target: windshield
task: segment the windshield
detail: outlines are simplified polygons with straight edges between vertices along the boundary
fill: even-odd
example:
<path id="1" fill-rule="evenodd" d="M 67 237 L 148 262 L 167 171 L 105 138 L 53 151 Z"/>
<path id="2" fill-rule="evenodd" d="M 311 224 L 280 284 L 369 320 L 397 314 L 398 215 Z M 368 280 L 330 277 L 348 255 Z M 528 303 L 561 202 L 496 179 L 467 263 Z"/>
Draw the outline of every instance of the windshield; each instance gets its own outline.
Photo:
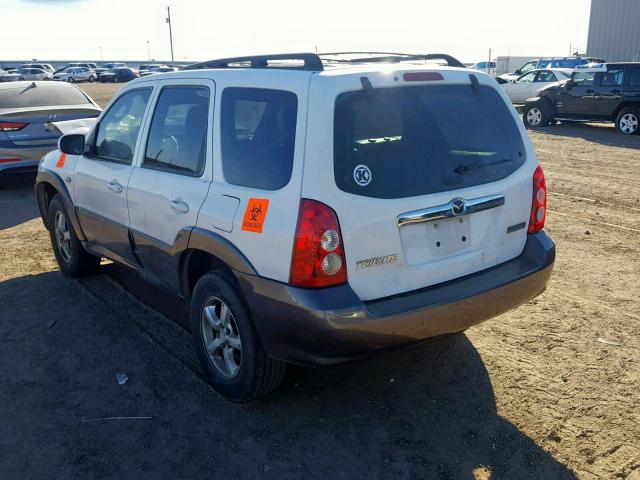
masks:
<path id="1" fill-rule="evenodd" d="M 337 186 L 342 190 L 350 193 L 377 198 L 401 198 L 447 191 L 497 181 L 509 175 L 522 165 L 525 159 L 524 145 L 513 115 L 496 90 L 488 86 L 480 86 L 477 95 L 469 85 L 439 85 L 435 86 L 398 87 L 343 93 L 336 98 L 334 118 L 334 173 Z"/>

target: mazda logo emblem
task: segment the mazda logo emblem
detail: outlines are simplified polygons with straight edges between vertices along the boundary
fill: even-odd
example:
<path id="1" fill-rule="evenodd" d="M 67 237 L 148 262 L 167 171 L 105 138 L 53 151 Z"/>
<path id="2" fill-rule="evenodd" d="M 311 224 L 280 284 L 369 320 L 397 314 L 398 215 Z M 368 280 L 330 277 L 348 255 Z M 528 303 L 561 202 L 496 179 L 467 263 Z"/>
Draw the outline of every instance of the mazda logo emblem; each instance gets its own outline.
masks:
<path id="1" fill-rule="evenodd" d="M 457 216 L 462 214 L 465 212 L 466 208 L 466 203 L 463 199 L 457 198 L 453 200 L 452 199 L 452 204 L 451 208 L 453 215 Z"/>

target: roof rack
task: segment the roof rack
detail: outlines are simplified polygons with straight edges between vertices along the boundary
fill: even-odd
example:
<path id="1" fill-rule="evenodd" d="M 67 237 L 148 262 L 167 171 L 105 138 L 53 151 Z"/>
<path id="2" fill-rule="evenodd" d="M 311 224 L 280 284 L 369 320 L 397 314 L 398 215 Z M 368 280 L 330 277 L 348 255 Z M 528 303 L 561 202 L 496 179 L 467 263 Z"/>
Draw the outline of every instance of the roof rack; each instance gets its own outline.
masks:
<path id="1" fill-rule="evenodd" d="M 388 52 L 331 52 L 317 54 L 325 61 L 340 63 L 398 63 L 403 61 L 422 60 L 445 60 L 448 66 L 466 68 L 464 64 L 451 55 L 445 54 L 419 54 Z M 355 58 L 335 58 L 343 56 L 355 56 Z"/>
<path id="2" fill-rule="evenodd" d="M 283 69 L 314 71 L 324 71 L 323 62 L 344 63 L 398 63 L 404 61 L 446 60 L 448 66 L 465 68 L 465 65 L 455 58 L 447 54 L 421 54 L 378 52 L 333 52 L 331 53 L 298 53 L 265 55 L 247 56 L 216 59 L 189 65 L 182 69 L 185 70 L 232 68 Z M 353 58 L 339 58 L 349 56 Z"/>
<path id="3" fill-rule="evenodd" d="M 255 68 L 264 69 L 268 68 L 301 70 L 314 71 L 323 71 L 323 62 L 318 55 L 314 53 L 293 53 L 289 54 L 261 55 L 237 57 L 218 59 L 211 60 L 186 66 L 182 70 L 188 70 L 218 68 Z M 301 64 L 293 62 L 302 62 Z"/>

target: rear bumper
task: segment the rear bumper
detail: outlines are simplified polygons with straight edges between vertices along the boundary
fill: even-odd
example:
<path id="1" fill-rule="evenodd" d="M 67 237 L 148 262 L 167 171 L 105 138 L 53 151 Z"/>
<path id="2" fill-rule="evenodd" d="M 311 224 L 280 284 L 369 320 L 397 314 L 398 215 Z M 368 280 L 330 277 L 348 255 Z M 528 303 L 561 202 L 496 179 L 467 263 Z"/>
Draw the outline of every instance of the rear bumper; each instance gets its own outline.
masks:
<path id="1" fill-rule="evenodd" d="M 485 320 L 510 310 L 541 294 L 545 289 L 555 261 L 555 244 L 545 232 L 529 235 L 523 253 L 517 258 L 478 273 L 408 293 L 369 302 L 362 302 L 348 284 L 327 289 L 313 290 L 299 288 L 253 275 L 236 273 L 267 354 L 282 360 L 309 365 L 324 365 L 340 363 L 363 357 L 377 350 L 411 344 L 433 337 L 462 331 Z"/>
<path id="2" fill-rule="evenodd" d="M 8 162 L 4 163 L 0 162 L 0 176 L 4 175 L 26 173 L 36 173 L 38 168 L 39 160 L 20 160 L 22 161 Z"/>

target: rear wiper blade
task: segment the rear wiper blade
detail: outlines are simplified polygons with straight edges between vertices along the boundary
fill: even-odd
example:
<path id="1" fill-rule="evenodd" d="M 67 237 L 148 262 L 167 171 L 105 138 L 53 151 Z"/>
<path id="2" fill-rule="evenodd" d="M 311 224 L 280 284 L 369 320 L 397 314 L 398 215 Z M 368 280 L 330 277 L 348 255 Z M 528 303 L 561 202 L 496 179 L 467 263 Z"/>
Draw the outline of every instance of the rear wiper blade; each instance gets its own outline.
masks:
<path id="1" fill-rule="evenodd" d="M 511 159 L 503 159 L 501 160 L 497 160 L 493 162 L 486 163 L 476 162 L 469 164 L 462 164 L 458 166 L 454 169 L 454 172 L 460 175 L 473 170 L 486 167 L 493 166 L 505 163 L 508 163 L 514 161 Z"/>

